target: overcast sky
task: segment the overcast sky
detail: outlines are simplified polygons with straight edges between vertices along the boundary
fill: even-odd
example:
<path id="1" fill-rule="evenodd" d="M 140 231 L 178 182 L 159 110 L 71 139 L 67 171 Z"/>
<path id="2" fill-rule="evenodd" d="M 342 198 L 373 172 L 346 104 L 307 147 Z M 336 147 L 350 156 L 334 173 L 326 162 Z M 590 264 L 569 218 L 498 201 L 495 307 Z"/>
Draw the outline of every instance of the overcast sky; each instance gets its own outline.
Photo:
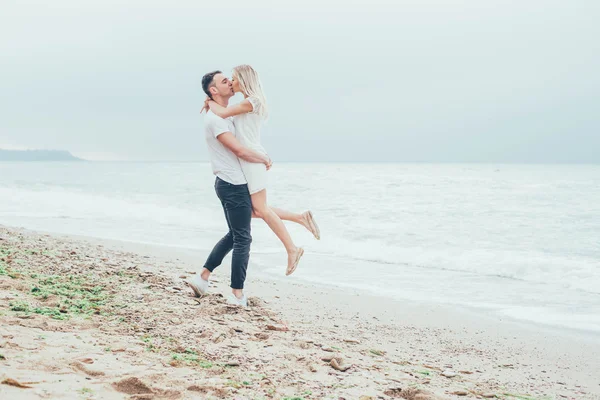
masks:
<path id="1" fill-rule="evenodd" d="M 65 149 L 92 159 L 161 160 L 206 160 L 202 117 L 199 112 L 204 97 L 200 83 L 203 73 L 219 68 L 229 74 L 233 66 L 247 62 L 260 72 L 272 115 L 263 132 L 263 142 L 274 161 L 311 161 L 600 162 L 600 2 L 596 0 L 401 0 L 335 1 L 331 0 L 273 1 L 160 1 L 0 0 L 0 148 Z"/>

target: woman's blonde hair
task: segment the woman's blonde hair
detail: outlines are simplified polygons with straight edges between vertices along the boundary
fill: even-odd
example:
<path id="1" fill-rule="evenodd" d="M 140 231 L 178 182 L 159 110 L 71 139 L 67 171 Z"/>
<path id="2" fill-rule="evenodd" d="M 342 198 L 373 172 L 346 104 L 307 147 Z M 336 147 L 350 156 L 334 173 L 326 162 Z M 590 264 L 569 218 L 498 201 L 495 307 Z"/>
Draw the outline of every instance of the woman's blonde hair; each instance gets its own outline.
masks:
<path id="1" fill-rule="evenodd" d="M 268 117 L 268 110 L 265 96 L 263 92 L 259 76 L 257 72 L 249 65 L 241 65 L 234 68 L 232 74 L 239 82 L 241 91 L 247 96 L 257 98 L 259 103 L 254 111 L 256 113 L 265 119 Z"/>

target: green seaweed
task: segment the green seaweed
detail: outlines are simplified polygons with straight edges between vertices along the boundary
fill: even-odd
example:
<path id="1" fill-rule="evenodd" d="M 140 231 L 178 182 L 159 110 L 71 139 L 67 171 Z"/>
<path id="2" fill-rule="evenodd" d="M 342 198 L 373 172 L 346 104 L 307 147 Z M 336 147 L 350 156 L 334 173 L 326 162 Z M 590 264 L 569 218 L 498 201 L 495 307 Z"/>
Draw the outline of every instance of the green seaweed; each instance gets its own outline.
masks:
<path id="1" fill-rule="evenodd" d="M 24 312 L 29 313 L 30 311 L 30 304 L 22 301 L 17 301 L 15 302 L 10 302 L 9 305 L 11 311 L 20 312 Z"/>
<path id="2" fill-rule="evenodd" d="M 171 358 L 176 361 L 181 362 L 187 365 L 196 365 L 202 368 L 211 368 L 215 365 L 213 363 L 207 360 L 201 358 L 196 352 L 186 349 L 185 353 L 172 353 Z"/>

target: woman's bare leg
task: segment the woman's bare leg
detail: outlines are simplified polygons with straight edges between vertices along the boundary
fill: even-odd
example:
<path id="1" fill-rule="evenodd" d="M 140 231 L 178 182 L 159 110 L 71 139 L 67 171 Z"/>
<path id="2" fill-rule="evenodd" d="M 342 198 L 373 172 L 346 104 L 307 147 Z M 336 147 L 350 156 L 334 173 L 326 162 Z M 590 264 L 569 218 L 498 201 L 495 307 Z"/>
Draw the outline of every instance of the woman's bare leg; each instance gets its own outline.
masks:
<path id="1" fill-rule="evenodd" d="M 283 244 L 288 254 L 288 273 L 294 270 L 295 266 L 298 262 L 303 250 L 295 245 L 293 241 L 281 219 L 273 209 L 268 206 L 267 201 L 267 195 L 266 190 L 262 190 L 262 191 L 252 194 L 251 197 L 254 214 L 261 217 L 267 224 L 280 240 Z"/>
<path id="2" fill-rule="evenodd" d="M 281 220 L 287 221 L 294 222 L 301 225 L 314 235 L 316 236 L 318 235 L 314 232 L 314 228 L 311 227 L 309 221 L 308 211 L 301 214 L 296 213 L 278 208 L 274 207 L 270 207 Z M 263 218 L 257 214 L 253 210 L 252 218 Z"/>

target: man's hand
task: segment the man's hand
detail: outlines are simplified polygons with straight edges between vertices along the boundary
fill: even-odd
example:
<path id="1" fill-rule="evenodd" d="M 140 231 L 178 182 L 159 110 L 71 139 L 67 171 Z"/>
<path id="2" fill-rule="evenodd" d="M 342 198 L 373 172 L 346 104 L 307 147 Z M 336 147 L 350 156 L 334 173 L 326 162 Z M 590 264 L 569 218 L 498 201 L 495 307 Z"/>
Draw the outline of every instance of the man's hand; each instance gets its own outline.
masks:
<path id="1" fill-rule="evenodd" d="M 267 155 L 268 159 L 268 162 L 265 163 L 266 167 L 266 169 L 268 172 L 271 168 L 273 163 L 271 159 Z"/>

